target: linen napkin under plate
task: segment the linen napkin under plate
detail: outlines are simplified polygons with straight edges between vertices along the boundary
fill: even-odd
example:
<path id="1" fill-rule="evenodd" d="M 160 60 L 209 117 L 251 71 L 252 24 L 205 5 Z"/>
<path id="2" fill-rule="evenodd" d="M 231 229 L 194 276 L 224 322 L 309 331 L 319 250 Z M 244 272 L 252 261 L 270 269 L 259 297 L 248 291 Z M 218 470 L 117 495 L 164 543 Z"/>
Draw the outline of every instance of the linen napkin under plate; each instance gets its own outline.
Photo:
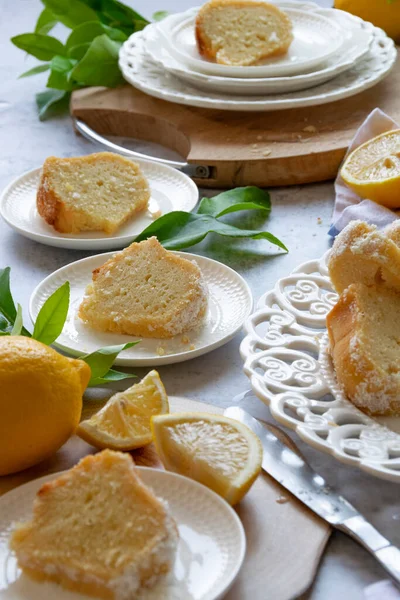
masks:
<path id="1" fill-rule="evenodd" d="M 389 224 L 400 217 L 400 212 L 393 211 L 370 200 L 363 200 L 344 183 L 339 171 L 334 185 L 335 189 L 335 203 L 332 220 L 332 224 L 328 234 L 334 238 L 351 220 L 361 220 L 376 225 L 380 228 Z M 370 139 L 387 131 L 399 128 L 399 126 L 387 115 L 376 107 L 370 114 L 357 131 L 350 145 L 346 156 L 357 147 Z"/>

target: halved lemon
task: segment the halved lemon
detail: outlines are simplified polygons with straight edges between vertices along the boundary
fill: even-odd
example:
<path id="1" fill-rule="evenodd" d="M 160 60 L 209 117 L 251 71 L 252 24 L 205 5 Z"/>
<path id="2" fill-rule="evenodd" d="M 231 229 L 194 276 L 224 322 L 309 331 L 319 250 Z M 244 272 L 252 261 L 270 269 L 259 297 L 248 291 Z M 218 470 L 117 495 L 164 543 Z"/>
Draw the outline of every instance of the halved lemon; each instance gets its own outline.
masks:
<path id="1" fill-rule="evenodd" d="M 341 170 L 341 174 L 346 184 L 361 197 L 372 200 L 382 205 L 392 208 L 400 207 L 400 129 L 386 132 L 366 142 L 351 152 L 345 161 Z"/>
<path id="2" fill-rule="evenodd" d="M 248 427 L 236 421 L 223 416 L 206 413 L 176 413 L 151 417 L 151 424 L 157 452 L 166 469 L 189 477 L 207 486 L 224 498 L 232 505 L 238 503 L 248 491 L 260 472 L 262 460 L 262 447 L 259 439 Z"/>
<path id="3" fill-rule="evenodd" d="M 167 413 L 169 409 L 168 398 L 164 387 L 157 371 L 153 370 L 146 375 L 140 382 L 123 391 L 112 396 L 101 410 L 89 419 L 81 422 L 76 431 L 77 435 L 98 448 L 109 448 L 119 450 L 132 450 L 150 443 L 152 439 L 150 420 L 151 416 Z"/>

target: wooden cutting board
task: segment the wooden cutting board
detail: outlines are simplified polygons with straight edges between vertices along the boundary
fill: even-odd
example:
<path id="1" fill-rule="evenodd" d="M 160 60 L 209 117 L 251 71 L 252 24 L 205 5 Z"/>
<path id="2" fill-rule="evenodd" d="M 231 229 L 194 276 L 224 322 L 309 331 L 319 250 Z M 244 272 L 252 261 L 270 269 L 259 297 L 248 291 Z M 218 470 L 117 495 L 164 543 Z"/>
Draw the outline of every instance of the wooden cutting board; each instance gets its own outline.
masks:
<path id="1" fill-rule="evenodd" d="M 211 167 L 209 179 L 194 179 L 200 187 L 225 188 L 245 185 L 278 186 L 310 183 L 334 178 L 348 146 L 356 130 L 371 111 L 378 106 L 400 123 L 400 58 L 392 72 L 383 82 L 368 90 L 348 99 L 319 106 L 271 112 L 245 113 L 196 108 L 175 104 L 151 97 L 128 85 L 117 89 L 91 88 L 75 91 L 71 100 L 71 114 L 82 120 L 100 134 L 128 136 L 160 143 L 175 150 L 191 164 Z"/>
<path id="2" fill-rule="evenodd" d="M 247 541 L 247 550 L 244 564 L 236 581 L 224 600 L 289 600 L 302 594 L 312 583 L 323 551 L 331 531 L 328 525 L 317 517 L 287 492 L 273 479 L 263 473 L 236 509 L 245 528 Z M 76 464 L 80 458 L 97 450 L 79 438 L 73 436 L 50 460 L 18 474 L 0 477 L 0 495 L 24 483 L 47 474 L 64 470 Z M 184 411 L 199 411 L 217 413 L 223 413 L 221 408 L 179 397 L 169 397 L 171 412 Z M 162 468 L 153 446 L 149 445 L 145 448 L 132 453 L 136 464 Z M 83 418 L 87 418 L 103 405 L 104 401 L 84 407 Z M 290 438 L 268 425 L 288 445 L 292 448 Z"/>

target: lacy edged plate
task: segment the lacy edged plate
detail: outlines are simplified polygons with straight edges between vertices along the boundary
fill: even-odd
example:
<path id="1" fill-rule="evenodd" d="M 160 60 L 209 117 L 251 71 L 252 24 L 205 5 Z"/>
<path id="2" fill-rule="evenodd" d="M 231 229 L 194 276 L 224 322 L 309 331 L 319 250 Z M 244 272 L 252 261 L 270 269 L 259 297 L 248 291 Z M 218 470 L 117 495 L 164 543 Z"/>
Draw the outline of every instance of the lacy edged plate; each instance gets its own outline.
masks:
<path id="1" fill-rule="evenodd" d="M 400 419 L 393 417 L 370 418 L 357 408 L 347 399 L 338 385 L 329 355 L 325 319 L 326 315 L 334 305 L 338 296 L 333 290 L 326 266 L 327 253 L 323 258 L 302 264 L 290 275 L 278 281 L 274 289 L 261 297 L 257 305 L 257 310 L 246 320 L 245 329 L 247 335 L 242 342 L 240 351 L 244 362 L 244 371 L 249 378 L 254 392 L 270 409 L 272 415 L 277 421 L 294 430 L 306 443 L 333 456 L 341 462 L 357 467 L 377 477 L 396 482 L 400 482 Z"/>

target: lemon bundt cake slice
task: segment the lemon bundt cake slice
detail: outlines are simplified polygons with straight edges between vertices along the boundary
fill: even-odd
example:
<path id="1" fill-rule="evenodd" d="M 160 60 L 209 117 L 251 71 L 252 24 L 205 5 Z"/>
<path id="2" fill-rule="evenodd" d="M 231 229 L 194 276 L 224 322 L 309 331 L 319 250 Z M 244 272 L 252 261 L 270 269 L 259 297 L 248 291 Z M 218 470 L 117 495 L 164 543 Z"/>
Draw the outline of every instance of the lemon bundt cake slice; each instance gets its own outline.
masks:
<path id="1" fill-rule="evenodd" d="M 78 592 L 111 600 L 126 600 L 134 598 L 142 588 L 150 587 L 170 570 L 174 562 L 178 539 L 177 527 L 164 502 L 158 499 L 142 482 L 129 455 L 107 450 L 96 455 L 85 457 L 76 466 L 40 488 L 34 503 L 32 521 L 17 526 L 12 535 L 11 547 L 16 553 L 19 566 L 29 575 L 37 580 L 52 581 Z"/>
<path id="2" fill-rule="evenodd" d="M 400 321 L 398 317 L 400 306 L 400 293 L 381 285 L 367 286 L 359 283 L 350 285 L 342 294 L 337 303 L 327 316 L 327 325 L 333 362 L 338 380 L 350 400 L 357 406 L 369 414 L 378 415 L 400 414 Z"/>
<path id="3" fill-rule="evenodd" d="M 207 294 L 201 271 L 195 263 L 164 249 L 155 237 L 135 243 L 115 255 L 99 268 L 93 271 L 93 279 L 80 306 L 79 315 L 82 320 L 95 329 L 142 337 L 169 338 L 188 330 L 199 324 L 205 312 L 207 304 Z"/>
<path id="4" fill-rule="evenodd" d="M 39 214 L 60 233 L 77 233 L 83 231 L 103 231 L 110 234 L 117 230 L 121 225 L 136 213 L 146 209 L 150 196 L 149 186 L 138 164 L 117 154 L 105 152 L 78 157 L 66 158 L 48 157 L 43 166 L 37 196 L 37 206 Z"/>
<path id="5" fill-rule="evenodd" d="M 195 32 L 199 51 L 204 57 L 221 64 L 236 66 L 247 66 L 257 64 L 261 59 L 286 53 L 293 39 L 291 22 L 288 16 L 276 6 L 265 2 L 250 0 L 211 0 L 202 7 L 197 15 Z"/>

